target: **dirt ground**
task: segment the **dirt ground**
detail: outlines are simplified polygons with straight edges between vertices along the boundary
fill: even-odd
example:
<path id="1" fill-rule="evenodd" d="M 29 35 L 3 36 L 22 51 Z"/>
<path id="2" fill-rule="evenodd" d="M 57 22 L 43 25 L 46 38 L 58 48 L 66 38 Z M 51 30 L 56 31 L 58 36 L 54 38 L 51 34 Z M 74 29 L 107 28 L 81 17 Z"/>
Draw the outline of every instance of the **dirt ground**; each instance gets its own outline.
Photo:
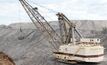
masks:
<path id="1" fill-rule="evenodd" d="M 62 63 L 55 60 L 54 60 L 53 55 L 52 56 L 53 46 L 49 43 L 46 41 L 46 36 L 43 36 L 42 34 L 36 31 L 35 29 L 23 29 L 23 30 L 20 30 L 20 29 L 15 29 L 10 27 L 5 27 L 5 26 L 4 27 L 2 26 L 2 27 L 0 27 L 0 51 L 3 51 L 4 53 L 8 54 L 9 56 L 12 57 L 16 64 L 16 65 L 72 65 L 72 64 L 66 64 L 66 63 Z M 106 58 L 107 58 L 107 54 L 106 55 L 107 52 L 106 49 L 105 49 L 105 59 L 104 62 L 101 63 L 96 65 L 107 65 L 107 59 Z M 107 39 L 104 39 L 104 41 L 101 43 L 104 44 L 105 48 L 107 48 Z M 89 63 L 86 64 L 86 63 L 80 63 L 75 65 L 93 65 L 93 64 L 89 64 Z M 24 39 L 23 40 L 19 40 L 20 37 L 27 36 L 27 37 Z M 27 35 L 31 32 L 32 32 L 28 37 Z M 34 31 L 33 33 L 32 31 Z M 95 65 L 95 64 L 94 65 Z"/>

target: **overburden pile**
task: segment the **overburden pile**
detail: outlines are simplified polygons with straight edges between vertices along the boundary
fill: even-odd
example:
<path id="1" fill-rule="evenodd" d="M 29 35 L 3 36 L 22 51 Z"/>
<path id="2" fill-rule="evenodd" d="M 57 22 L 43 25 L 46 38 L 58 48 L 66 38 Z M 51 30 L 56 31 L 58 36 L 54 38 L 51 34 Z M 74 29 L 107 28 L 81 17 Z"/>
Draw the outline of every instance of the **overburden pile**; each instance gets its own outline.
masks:
<path id="1" fill-rule="evenodd" d="M 15 25 L 11 25 L 7 26 L 3 25 L 0 26 L 0 51 L 1 51 L 7 54 L 15 61 L 16 65 L 67 65 L 67 64 L 59 62 L 58 62 L 54 59 L 52 55 L 53 47 L 50 43 L 48 43 L 47 39 L 47 35 L 45 36 L 43 36 L 43 33 L 41 33 L 34 28 L 30 29 L 32 28 L 25 28 L 15 27 L 16 23 Z M 106 49 L 107 43 L 107 37 L 105 37 L 105 38 L 102 43 L 105 47 Z M 107 64 L 106 62 L 107 60 L 103 63 L 99 64 L 100 65 L 105 65 Z M 84 31 L 82 26 L 80 27 L 83 29 L 79 29 L 80 31 L 83 30 L 84 34 L 86 34 Z M 25 26 L 25 24 L 21 24 L 24 26 Z M 88 32 L 87 32 L 88 35 L 90 33 Z M 107 35 L 102 35 L 105 36 L 107 36 Z M 81 65 L 83 64 L 78 64 Z M 82 34 L 83 36 L 83 33 Z M 106 56 L 106 53 L 105 54 Z"/>

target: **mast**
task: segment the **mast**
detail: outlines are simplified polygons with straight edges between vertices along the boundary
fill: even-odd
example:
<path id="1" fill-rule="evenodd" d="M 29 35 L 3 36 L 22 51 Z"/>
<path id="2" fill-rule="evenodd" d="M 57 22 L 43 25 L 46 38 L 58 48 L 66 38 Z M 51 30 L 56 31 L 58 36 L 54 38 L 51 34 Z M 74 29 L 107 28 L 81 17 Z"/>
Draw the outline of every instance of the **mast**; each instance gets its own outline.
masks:
<path id="1" fill-rule="evenodd" d="M 63 13 L 59 13 L 57 14 L 58 18 L 60 27 L 60 34 L 62 38 L 62 40 L 65 40 L 66 37 L 66 42 L 64 43 L 70 43 L 71 42 L 75 45 L 76 44 L 75 41 L 75 32 L 80 36 L 78 37 L 82 38 L 81 34 L 76 30 L 76 25 L 69 20 Z M 71 39 L 72 37 L 72 41 Z M 65 33 L 65 34 L 64 35 L 64 33 Z"/>
<path id="2" fill-rule="evenodd" d="M 72 28 L 72 42 L 75 46 L 75 37 L 74 28 Z"/>

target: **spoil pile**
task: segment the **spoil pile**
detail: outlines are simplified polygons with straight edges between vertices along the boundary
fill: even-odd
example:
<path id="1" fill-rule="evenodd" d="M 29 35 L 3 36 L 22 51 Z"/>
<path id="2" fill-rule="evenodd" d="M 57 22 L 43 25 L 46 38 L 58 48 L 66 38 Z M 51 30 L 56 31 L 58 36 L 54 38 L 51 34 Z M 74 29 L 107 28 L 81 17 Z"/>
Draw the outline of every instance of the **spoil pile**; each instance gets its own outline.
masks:
<path id="1" fill-rule="evenodd" d="M 27 26 L 25 24 L 21 24 L 22 25 L 21 29 L 22 27 L 22 32 L 20 29 L 20 25 L 19 26 L 17 22 L 17 27 L 16 24 L 12 24 L 8 26 L 3 25 L 1 26 L 0 27 L 0 51 L 2 51 L 7 54 L 8 54 L 8 56 L 12 58 L 16 64 L 17 65 L 67 65 L 67 64 L 55 61 L 52 55 L 53 46 L 49 43 L 48 43 L 47 39 L 47 35 L 45 36 L 42 35 L 43 33 L 38 32 L 35 28 L 27 27 L 29 25 L 27 23 Z M 81 26 L 80 29 L 79 29 L 82 33 L 83 34 L 89 34 L 90 32 L 90 31 L 86 33 L 86 32 L 83 31 L 87 30 L 89 30 L 84 27 L 82 27 L 83 26 L 82 23 L 78 22 L 80 23 L 75 23 L 80 25 L 78 26 Z M 19 37 L 23 37 L 23 36 L 28 36 L 22 40 L 18 39 Z M 107 46 L 107 42 L 106 39 L 103 41 L 105 46 Z M 106 65 L 107 63 L 106 61 L 105 63 L 100 64 L 100 65 L 104 64 L 102 65 Z M 90 27 L 94 25 L 92 25 L 90 24 Z M 31 33 L 29 36 L 26 35 L 28 35 L 28 34 Z M 29 26 L 32 26 L 30 23 Z M 86 28 L 88 25 L 87 23 Z M 82 29 L 85 28 L 85 30 Z M 28 28 L 23 28 L 26 27 Z M 88 28 L 90 29 L 92 28 Z M 80 63 L 79 65 L 81 65 Z M 55 25 L 54 26 L 55 28 Z M 33 31 L 35 32 L 32 32 Z"/>

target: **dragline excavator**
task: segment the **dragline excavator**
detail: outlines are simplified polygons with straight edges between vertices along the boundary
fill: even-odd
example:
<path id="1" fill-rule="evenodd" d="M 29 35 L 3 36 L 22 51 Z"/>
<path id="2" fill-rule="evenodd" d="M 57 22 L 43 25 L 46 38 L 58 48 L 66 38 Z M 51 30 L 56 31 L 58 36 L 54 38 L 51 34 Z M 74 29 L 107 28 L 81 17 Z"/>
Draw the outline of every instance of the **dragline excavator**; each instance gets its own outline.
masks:
<path id="1" fill-rule="evenodd" d="M 54 52 L 54 54 L 55 58 L 59 61 L 70 63 L 84 62 L 97 63 L 102 62 L 104 58 L 104 48 L 100 43 L 100 39 L 98 38 L 83 38 L 81 34 L 77 31 L 76 26 L 73 22 L 72 24 L 71 22 L 63 13 L 59 13 L 57 14 L 60 28 L 60 31 L 61 35 L 60 35 L 62 39 L 61 39 L 65 44 L 59 46 L 59 48 L 58 52 Z M 79 39 L 76 39 L 75 33 L 77 33 L 79 37 Z"/>
<path id="2" fill-rule="evenodd" d="M 76 27 L 76 25 L 69 20 L 63 13 L 59 13 L 57 14 L 59 23 L 60 30 L 60 34 L 59 36 L 56 32 L 45 19 L 39 12 L 37 7 L 32 7 L 29 3 L 28 4 L 26 0 L 19 0 L 25 10 L 33 23 L 40 32 L 44 32 L 47 33 L 48 37 L 49 35 L 49 41 L 51 41 L 50 43 L 52 44 L 55 49 L 53 53 L 53 56 L 60 61 L 63 61 L 68 63 L 72 63 L 73 61 L 78 62 L 85 62 L 98 63 L 103 61 L 104 53 L 104 48 L 100 43 L 100 39 L 98 38 L 83 38 L 77 30 Z M 79 38 L 80 39 L 76 39 L 75 36 L 76 32 L 78 34 Z"/>

